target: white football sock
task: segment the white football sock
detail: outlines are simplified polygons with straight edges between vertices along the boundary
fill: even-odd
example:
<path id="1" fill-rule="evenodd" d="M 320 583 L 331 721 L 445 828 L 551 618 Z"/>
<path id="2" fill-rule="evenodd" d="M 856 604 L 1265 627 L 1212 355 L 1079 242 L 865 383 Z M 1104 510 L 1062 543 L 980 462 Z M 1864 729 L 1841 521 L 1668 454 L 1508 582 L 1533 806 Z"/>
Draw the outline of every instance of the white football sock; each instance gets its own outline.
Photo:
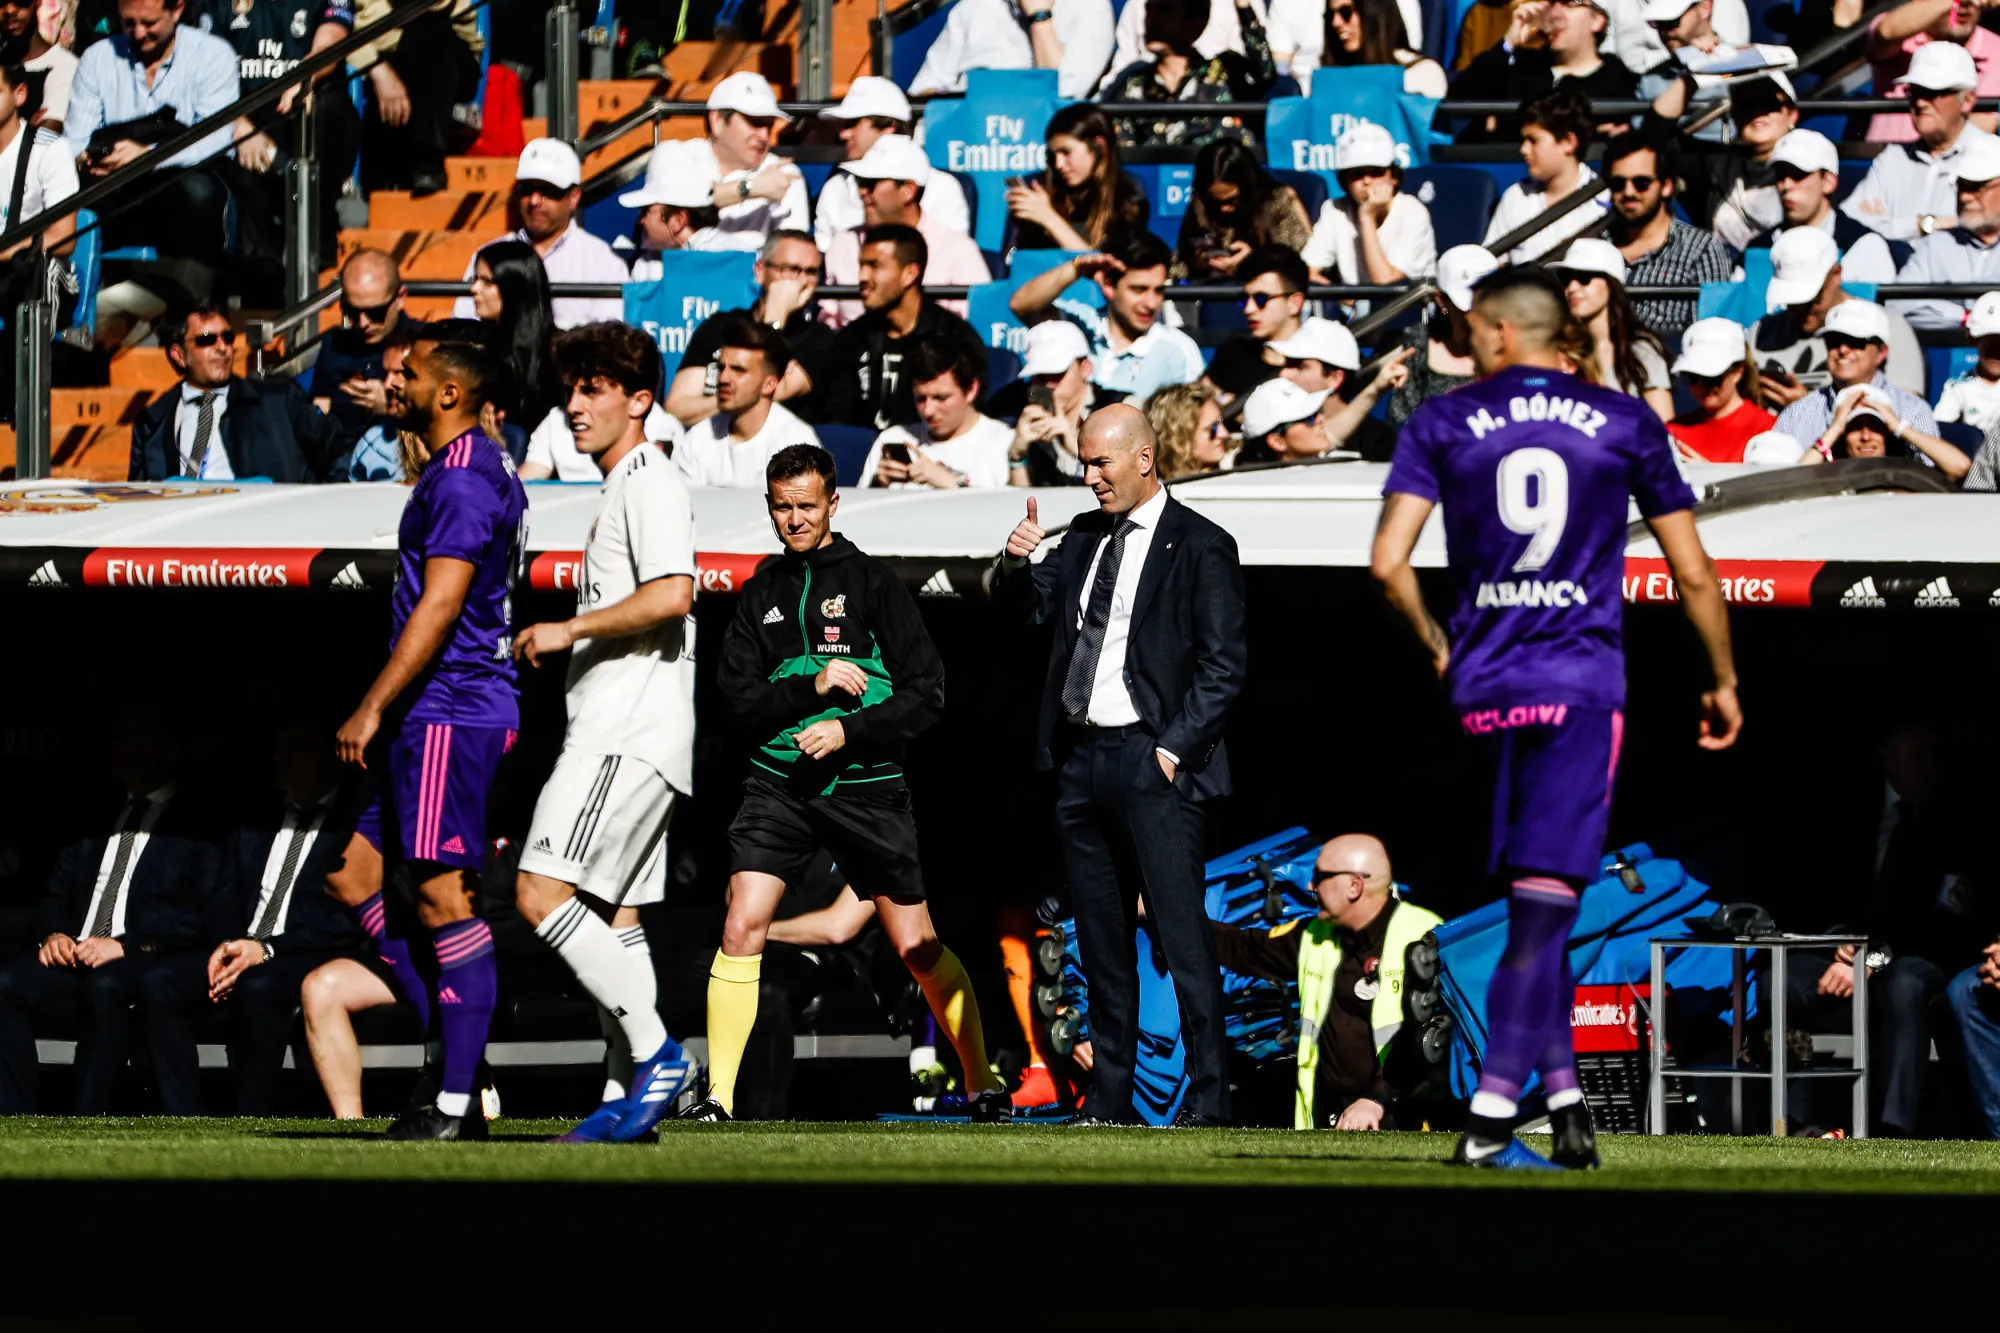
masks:
<path id="1" fill-rule="evenodd" d="M 436 1106 L 445 1115 L 462 1118 L 467 1115 L 470 1108 L 471 1095 L 466 1093 L 454 1093 L 440 1092 L 436 1099 Z"/>
<path id="2" fill-rule="evenodd" d="M 1518 1109 L 1517 1102 L 1494 1092 L 1476 1091 L 1471 1100 L 1469 1110 L 1472 1115 L 1494 1120 L 1511 1120 L 1516 1114 Z"/>
<path id="3" fill-rule="evenodd" d="M 641 966 L 641 960 L 620 941 L 619 935 L 577 897 L 571 897 L 538 925 L 536 933 L 555 949 L 591 996 L 615 1018 L 630 1051 L 651 1054 L 665 1041 L 667 1033 L 654 1007 L 656 981 L 649 966 Z"/>
<path id="4" fill-rule="evenodd" d="M 1584 1101 L 1584 1097 L 1580 1089 L 1570 1089 L 1562 1091 L 1550 1093 L 1547 1098 L 1547 1108 L 1552 1112 Z"/>
<path id="5" fill-rule="evenodd" d="M 635 1061 L 622 1029 L 605 1008 L 598 1006 L 599 1025 L 607 1040 L 606 1077 L 602 1100 L 607 1103 L 626 1099 Z M 646 932 L 642 925 L 621 929 L 613 927 L 621 944 L 639 963 L 646 985 L 646 1003 L 649 1008 L 655 1007 L 656 983 Z"/>

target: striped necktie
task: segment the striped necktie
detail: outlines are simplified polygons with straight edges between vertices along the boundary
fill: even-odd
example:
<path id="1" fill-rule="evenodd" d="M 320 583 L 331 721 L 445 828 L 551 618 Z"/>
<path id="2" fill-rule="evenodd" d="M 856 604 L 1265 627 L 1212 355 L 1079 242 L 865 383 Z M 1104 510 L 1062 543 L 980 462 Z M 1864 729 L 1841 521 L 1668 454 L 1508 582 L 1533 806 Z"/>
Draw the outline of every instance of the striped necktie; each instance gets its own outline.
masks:
<path id="1" fill-rule="evenodd" d="M 110 875 L 88 927 L 86 937 L 111 937 L 116 916 L 116 906 L 123 890 L 126 876 L 149 803 L 143 800 L 133 800 L 128 803 L 118 831 L 118 840 Z"/>
<path id="2" fill-rule="evenodd" d="M 195 439 L 190 455 L 188 475 L 196 479 L 200 479 L 213 434 L 217 402 L 221 391 L 209 391 L 201 394 L 198 399 L 198 412 Z"/>
<path id="3" fill-rule="evenodd" d="M 276 883 L 253 930 L 253 937 L 260 941 L 268 940 L 275 933 L 297 873 L 298 867 L 312 830 L 313 817 L 311 811 L 288 803 L 288 812 L 294 824 Z"/>

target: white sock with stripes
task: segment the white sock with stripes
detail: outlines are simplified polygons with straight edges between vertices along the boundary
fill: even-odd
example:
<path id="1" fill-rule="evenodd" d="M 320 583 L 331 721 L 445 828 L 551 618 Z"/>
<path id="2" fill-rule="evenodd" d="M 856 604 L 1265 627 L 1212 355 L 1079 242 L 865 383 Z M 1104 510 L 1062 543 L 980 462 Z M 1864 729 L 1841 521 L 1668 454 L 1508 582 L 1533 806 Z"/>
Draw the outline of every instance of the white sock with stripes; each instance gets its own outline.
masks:
<path id="1" fill-rule="evenodd" d="M 607 1102 L 621 1100 L 627 1096 L 635 1061 L 622 1029 L 606 1009 L 598 1007 L 600 1026 L 607 1040 L 606 1079 L 602 1100 Z M 638 960 L 646 985 L 646 1005 L 655 1008 L 656 984 L 648 940 L 643 925 L 614 930 L 623 947 Z"/>
<path id="2" fill-rule="evenodd" d="M 629 1052 L 655 1053 L 668 1036 L 655 1008 L 656 983 L 648 954 L 638 953 L 621 941 L 620 935 L 576 897 L 571 897 L 538 925 L 537 933 L 556 950 L 592 997 L 616 1023 Z"/>

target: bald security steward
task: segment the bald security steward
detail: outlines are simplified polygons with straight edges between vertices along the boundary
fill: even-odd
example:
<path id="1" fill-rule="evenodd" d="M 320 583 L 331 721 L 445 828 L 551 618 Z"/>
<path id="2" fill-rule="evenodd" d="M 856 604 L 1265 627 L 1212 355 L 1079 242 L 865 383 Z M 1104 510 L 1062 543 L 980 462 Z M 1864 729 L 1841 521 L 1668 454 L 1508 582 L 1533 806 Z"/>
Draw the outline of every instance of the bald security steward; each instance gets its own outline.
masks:
<path id="1" fill-rule="evenodd" d="M 1238 974 L 1298 985 L 1300 1012 L 1294 1127 L 1369 1130 L 1417 1127 L 1399 1117 L 1404 1096 L 1422 1076 L 1424 1065 L 1415 1048 L 1421 1029 L 1406 1020 L 1404 977 L 1408 950 L 1440 922 L 1440 917 L 1397 896 L 1388 852 L 1378 838 L 1350 833 L 1328 841 L 1319 852 L 1310 884 L 1321 905 L 1316 919 L 1291 921 L 1266 932 L 1211 923 L 1223 967 Z"/>
<path id="2" fill-rule="evenodd" d="M 1224 530 L 1170 498 L 1158 478 L 1154 432 L 1139 410 L 1121 403 L 1090 415 L 1079 436 L 1083 476 L 1099 507 L 1077 518 L 1056 553 L 1031 561 L 1046 538 L 1032 495 L 1000 561 L 996 588 L 1029 621 L 1055 627 L 1039 722 L 1038 765 L 1058 772 L 1056 819 L 1077 923 L 1081 962 L 1091 987 L 1096 1081 L 1084 1125 L 1133 1123 L 1132 1082 L 1137 1039 L 1138 986 L 1134 934 L 1140 900 L 1179 994 L 1189 1084 L 1175 1127 L 1213 1126 L 1228 1122 L 1220 967 L 1203 903 L 1204 801 L 1231 790 L 1222 734 L 1246 673 L 1243 581 L 1235 543 Z"/>

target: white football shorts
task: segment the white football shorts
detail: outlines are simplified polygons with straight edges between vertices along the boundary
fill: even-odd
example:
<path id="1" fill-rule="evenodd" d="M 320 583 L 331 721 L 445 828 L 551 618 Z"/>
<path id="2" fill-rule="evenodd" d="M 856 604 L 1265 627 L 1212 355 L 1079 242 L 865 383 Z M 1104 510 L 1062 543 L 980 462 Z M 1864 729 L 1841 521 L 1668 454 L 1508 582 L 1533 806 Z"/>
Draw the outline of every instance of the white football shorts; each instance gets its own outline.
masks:
<path id="1" fill-rule="evenodd" d="M 653 767 L 634 757 L 580 753 L 564 748 L 539 795 L 519 868 L 565 882 L 614 906 L 642 906 L 663 901 L 665 894 L 667 832 L 676 792 Z"/>

